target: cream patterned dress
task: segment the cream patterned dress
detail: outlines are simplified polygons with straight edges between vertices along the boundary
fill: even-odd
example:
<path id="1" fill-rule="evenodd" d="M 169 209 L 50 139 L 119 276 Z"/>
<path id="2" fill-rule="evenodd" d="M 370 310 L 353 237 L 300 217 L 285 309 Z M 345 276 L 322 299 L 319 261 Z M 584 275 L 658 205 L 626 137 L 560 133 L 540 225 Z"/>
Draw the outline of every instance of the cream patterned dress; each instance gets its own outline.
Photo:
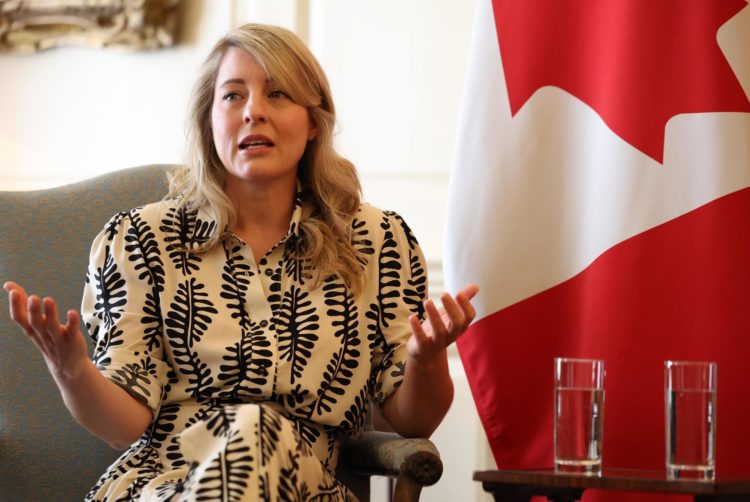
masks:
<path id="1" fill-rule="evenodd" d="M 216 231 L 216 223 L 201 211 L 179 211 L 173 202 L 156 203 L 114 216 L 93 243 L 82 308 L 84 320 L 96 345 L 94 360 L 102 373 L 152 409 L 155 418 L 141 438 L 119 457 L 92 489 L 86 500 L 202 500 L 241 501 L 354 500 L 354 496 L 333 477 L 341 442 L 361 431 L 370 399 L 380 405 L 402 381 L 411 313 L 420 314 L 428 290 L 424 259 L 414 236 L 399 215 L 363 204 L 351 222 L 353 241 L 364 271 L 364 292 L 353 298 L 337 275 L 328 277 L 315 289 L 310 265 L 293 257 L 299 222 L 308 209 L 298 196 L 287 236 L 257 262 L 248 246 L 231 234 L 207 254 L 185 253 Z"/>

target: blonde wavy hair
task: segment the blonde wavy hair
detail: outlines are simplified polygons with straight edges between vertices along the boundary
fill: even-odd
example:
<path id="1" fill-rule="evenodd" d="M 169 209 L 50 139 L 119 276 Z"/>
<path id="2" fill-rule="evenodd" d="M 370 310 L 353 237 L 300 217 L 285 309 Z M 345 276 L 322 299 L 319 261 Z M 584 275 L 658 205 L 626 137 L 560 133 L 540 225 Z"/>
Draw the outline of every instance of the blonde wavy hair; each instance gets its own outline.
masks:
<path id="1" fill-rule="evenodd" d="M 318 132 L 315 138 L 308 143 L 298 166 L 297 175 L 302 187 L 302 198 L 312 209 L 303 213 L 295 254 L 297 259 L 308 260 L 316 272 L 316 284 L 331 274 L 338 274 L 355 295 L 360 292 L 363 271 L 352 242 L 351 219 L 360 206 L 361 186 L 353 164 L 336 153 L 333 144 L 335 111 L 327 78 L 316 58 L 297 36 L 283 28 L 258 24 L 246 24 L 228 33 L 218 41 L 204 62 L 192 95 L 188 128 L 187 161 L 185 166 L 173 172 L 170 177 L 170 198 L 177 198 L 181 207 L 207 211 L 217 222 L 217 232 L 193 252 L 204 252 L 214 247 L 227 236 L 223 229 L 232 228 L 236 221 L 236 210 L 224 191 L 226 172 L 214 145 L 211 118 L 216 79 L 223 56 L 229 48 L 238 48 L 249 54 L 263 68 L 275 87 L 283 91 L 296 103 L 305 107 Z"/>

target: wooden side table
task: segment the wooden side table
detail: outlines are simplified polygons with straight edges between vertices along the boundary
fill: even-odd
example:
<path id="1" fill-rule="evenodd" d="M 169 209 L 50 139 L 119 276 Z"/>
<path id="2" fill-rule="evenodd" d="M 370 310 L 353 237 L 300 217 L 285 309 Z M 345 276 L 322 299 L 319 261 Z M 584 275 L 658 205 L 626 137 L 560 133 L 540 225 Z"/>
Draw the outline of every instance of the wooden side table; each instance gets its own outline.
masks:
<path id="1" fill-rule="evenodd" d="M 606 490 L 693 495 L 695 502 L 750 502 L 750 476 L 717 476 L 716 481 L 668 480 L 664 472 L 640 470 L 604 468 L 600 476 L 591 476 L 557 472 L 552 469 L 528 470 L 504 470 L 476 471 L 472 479 L 482 482 L 484 490 L 492 494 L 496 502 L 529 502 L 532 496 L 546 496 L 548 500 L 555 502 L 574 502 L 580 500 L 585 490 L 591 488 Z"/>

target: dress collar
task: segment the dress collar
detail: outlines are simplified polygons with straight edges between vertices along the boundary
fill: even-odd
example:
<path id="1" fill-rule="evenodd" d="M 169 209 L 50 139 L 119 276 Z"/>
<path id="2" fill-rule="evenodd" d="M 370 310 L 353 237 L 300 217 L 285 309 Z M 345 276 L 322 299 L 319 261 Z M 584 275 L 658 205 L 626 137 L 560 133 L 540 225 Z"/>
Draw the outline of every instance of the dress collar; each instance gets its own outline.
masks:
<path id="1" fill-rule="evenodd" d="M 272 250 L 286 241 L 291 239 L 296 240 L 299 236 L 299 229 L 303 214 L 303 209 L 302 186 L 298 178 L 296 184 L 297 190 L 294 199 L 294 206 L 287 233 L 277 244 L 273 246 Z M 228 225 L 223 233 L 227 236 L 232 236 L 240 240 L 239 237 L 234 234 Z M 208 216 L 202 211 L 204 218 Z M 213 217 L 208 220 L 214 221 Z"/>

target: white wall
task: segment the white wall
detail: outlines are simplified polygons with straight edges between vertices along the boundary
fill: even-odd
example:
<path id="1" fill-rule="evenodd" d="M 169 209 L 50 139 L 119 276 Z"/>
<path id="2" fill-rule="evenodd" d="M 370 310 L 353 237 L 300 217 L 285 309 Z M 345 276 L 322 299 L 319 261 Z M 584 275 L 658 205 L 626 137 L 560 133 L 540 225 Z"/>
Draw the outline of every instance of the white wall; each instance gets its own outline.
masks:
<path id="1" fill-rule="evenodd" d="M 0 190 L 36 189 L 63 184 L 120 168 L 151 163 L 179 163 L 183 158 L 186 103 L 199 65 L 215 41 L 229 28 L 250 21 L 278 24 L 294 30 L 307 41 L 329 75 L 339 116 L 338 149 L 358 165 L 366 199 L 379 206 L 399 211 L 414 229 L 430 262 L 433 293 L 442 289 L 440 270 L 447 187 L 475 0 L 223 0 L 182 0 L 180 43 L 173 48 L 141 53 L 125 53 L 92 48 L 60 48 L 32 55 L 0 55 Z M 471 500 L 489 500 L 470 479 L 472 470 L 492 466 L 460 362 L 454 353 L 450 368 L 457 386 L 456 403 L 434 438 L 443 456 L 446 469 L 440 484 L 424 492 L 423 501 Z M 383 488 L 376 486 L 373 501 L 377 501 Z"/>
<path id="2" fill-rule="evenodd" d="M 228 27 L 229 9 L 207 8 L 207 2 L 186 1 L 182 16 L 185 42 L 173 48 L 155 52 L 127 53 L 90 48 L 61 48 L 35 54 L 0 55 L 0 189 L 40 188 L 65 183 L 120 168 L 155 162 L 178 162 L 182 158 L 186 104 L 197 67 L 210 46 Z"/>

